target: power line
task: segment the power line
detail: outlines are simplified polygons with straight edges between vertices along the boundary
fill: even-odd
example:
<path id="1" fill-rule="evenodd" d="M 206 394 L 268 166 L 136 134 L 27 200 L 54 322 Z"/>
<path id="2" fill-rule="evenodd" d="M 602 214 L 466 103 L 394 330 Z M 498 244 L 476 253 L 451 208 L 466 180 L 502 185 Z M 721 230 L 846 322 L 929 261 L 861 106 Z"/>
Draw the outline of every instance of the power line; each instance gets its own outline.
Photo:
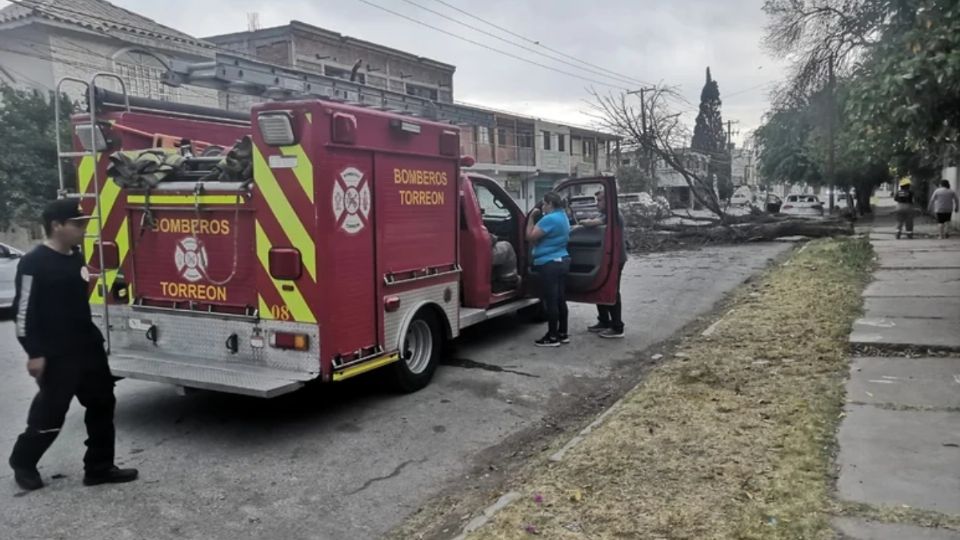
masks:
<path id="1" fill-rule="evenodd" d="M 611 76 L 599 71 L 583 67 L 559 57 L 535 50 L 535 49 L 522 44 L 515 41 L 504 38 L 496 34 L 466 23 L 440 12 L 427 7 L 412 0 L 402 0 L 405 2 L 433 14 L 462 26 L 524 50 L 564 64 L 580 70 L 628 84 L 636 84 L 640 82 L 625 76 L 615 75 Z"/>
<path id="2" fill-rule="evenodd" d="M 462 14 L 486 24 L 501 31 L 551 52 L 564 56 L 582 64 L 595 68 L 601 71 L 627 79 L 634 84 L 651 85 L 651 83 L 618 73 L 587 61 L 579 59 L 561 51 L 554 49 L 543 44 L 540 41 L 531 39 L 480 17 L 442 0 L 434 0 L 434 1 Z"/>
<path id="3" fill-rule="evenodd" d="M 627 88 L 589 78 L 537 62 L 517 55 L 456 34 L 377 4 L 367 0 L 357 0 L 360 2 L 414 23 L 434 30 L 455 38 L 511 58 L 552 71 L 606 87 L 627 90 Z"/>

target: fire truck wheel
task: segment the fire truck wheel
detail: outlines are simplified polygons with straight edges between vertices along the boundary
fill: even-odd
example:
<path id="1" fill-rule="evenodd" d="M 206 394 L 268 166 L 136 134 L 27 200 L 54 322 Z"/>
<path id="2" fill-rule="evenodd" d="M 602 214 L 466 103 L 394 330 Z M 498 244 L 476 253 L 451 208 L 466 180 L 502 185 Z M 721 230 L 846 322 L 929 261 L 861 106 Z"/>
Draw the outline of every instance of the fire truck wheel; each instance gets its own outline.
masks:
<path id="1" fill-rule="evenodd" d="M 413 392 L 424 388 L 430 381 L 438 365 L 442 346 L 440 326 L 434 314 L 427 310 L 420 310 L 411 322 L 406 332 L 400 353 L 402 359 L 394 364 L 394 380 L 396 388 L 404 392 Z"/>

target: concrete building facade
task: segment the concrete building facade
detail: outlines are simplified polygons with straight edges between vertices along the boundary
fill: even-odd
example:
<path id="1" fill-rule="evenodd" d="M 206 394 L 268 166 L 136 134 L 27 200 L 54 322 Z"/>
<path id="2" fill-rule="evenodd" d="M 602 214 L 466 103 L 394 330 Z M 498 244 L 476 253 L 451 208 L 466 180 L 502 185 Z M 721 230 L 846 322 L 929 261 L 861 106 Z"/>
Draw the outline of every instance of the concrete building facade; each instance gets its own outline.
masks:
<path id="1" fill-rule="evenodd" d="M 218 91 L 193 87 L 171 88 L 160 83 L 168 64 L 174 60 L 199 62 L 210 57 L 213 45 L 102 0 L 74 0 L 70 2 L 57 2 L 50 0 L 25 0 L 0 9 L 0 80 L 15 87 L 35 90 L 45 93 L 53 90 L 61 78 L 70 76 L 86 80 L 99 71 L 114 73 L 123 77 L 130 95 L 214 107 L 218 102 Z M 77 84 L 63 88 L 72 97 L 79 99 L 83 91 Z"/>

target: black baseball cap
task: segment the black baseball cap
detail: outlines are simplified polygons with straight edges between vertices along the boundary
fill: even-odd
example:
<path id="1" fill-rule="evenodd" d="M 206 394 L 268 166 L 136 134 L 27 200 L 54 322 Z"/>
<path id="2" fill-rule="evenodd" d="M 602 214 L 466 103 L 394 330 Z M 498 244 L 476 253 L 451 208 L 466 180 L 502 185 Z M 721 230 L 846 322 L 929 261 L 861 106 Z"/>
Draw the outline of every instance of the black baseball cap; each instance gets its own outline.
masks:
<path id="1" fill-rule="evenodd" d="M 80 208 L 79 203 L 76 199 L 59 199 L 48 204 L 44 209 L 42 213 L 43 223 L 48 224 L 52 222 L 66 223 L 68 221 L 75 221 L 88 220 L 92 217 L 84 214 Z"/>

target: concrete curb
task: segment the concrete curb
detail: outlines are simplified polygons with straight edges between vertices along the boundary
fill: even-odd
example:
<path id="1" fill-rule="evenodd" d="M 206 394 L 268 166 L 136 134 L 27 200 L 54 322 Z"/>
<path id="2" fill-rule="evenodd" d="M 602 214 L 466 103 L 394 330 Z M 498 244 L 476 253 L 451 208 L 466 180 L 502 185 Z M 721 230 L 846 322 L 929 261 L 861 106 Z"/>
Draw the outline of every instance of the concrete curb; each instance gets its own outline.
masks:
<path id="1" fill-rule="evenodd" d="M 468 534 L 472 533 L 486 524 L 499 512 L 521 497 L 520 492 L 510 492 L 500 497 L 493 505 L 485 509 L 481 515 L 473 519 L 465 525 L 462 532 L 452 540 L 464 540 Z"/>

